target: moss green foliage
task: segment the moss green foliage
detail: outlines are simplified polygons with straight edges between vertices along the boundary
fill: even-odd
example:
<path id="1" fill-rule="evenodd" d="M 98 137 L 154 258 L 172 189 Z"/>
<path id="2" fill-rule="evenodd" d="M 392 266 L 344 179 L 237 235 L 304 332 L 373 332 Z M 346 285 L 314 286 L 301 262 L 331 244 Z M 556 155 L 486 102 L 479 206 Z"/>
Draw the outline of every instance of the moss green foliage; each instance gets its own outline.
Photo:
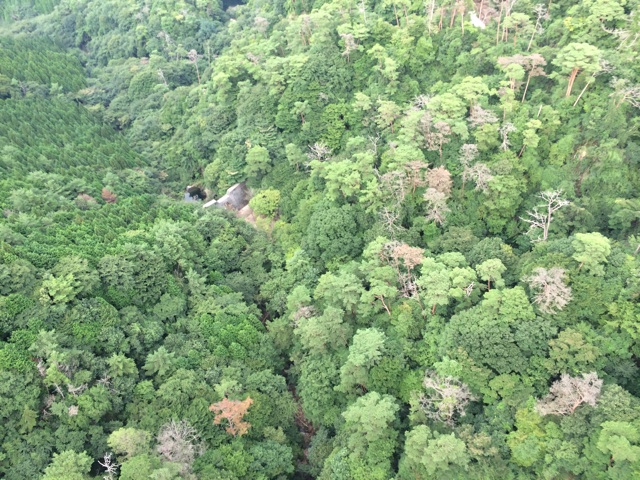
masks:
<path id="1" fill-rule="evenodd" d="M 20 88 L 20 93 L 28 93 L 30 89 L 45 88 L 53 93 L 74 92 L 82 88 L 86 83 L 85 74 L 77 54 L 67 51 L 59 45 L 54 44 L 52 40 L 46 38 L 32 37 L 19 37 L 15 39 L 11 37 L 0 37 L 0 78 L 5 84 L 2 88 L 6 88 L 7 80 L 11 81 L 12 86 Z M 0 89 L 0 98 L 3 93 Z M 8 91 L 4 90 L 5 96 Z"/>
<path id="2" fill-rule="evenodd" d="M 250 206 L 255 213 L 271 218 L 275 216 L 278 213 L 281 195 L 278 190 L 270 189 L 269 189 L 258 192 L 250 201 Z"/>
<path id="3" fill-rule="evenodd" d="M 0 477 L 11 480 L 117 478 L 390 480 L 394 479 L 631 479 L 640 477 L 640 179 L 638 1 L 469 2 L 305 1 L 115 0 L 0 0 Z M 241 181 L 251 190 L 258 228 L 231 211 L 183 200 L 186 185 L 201 187 L 211 200 Z M 210 405 L 245 410 L 223 412 L 217 425 Z M 242 435 L 227 422 L 242 416 Z"/>

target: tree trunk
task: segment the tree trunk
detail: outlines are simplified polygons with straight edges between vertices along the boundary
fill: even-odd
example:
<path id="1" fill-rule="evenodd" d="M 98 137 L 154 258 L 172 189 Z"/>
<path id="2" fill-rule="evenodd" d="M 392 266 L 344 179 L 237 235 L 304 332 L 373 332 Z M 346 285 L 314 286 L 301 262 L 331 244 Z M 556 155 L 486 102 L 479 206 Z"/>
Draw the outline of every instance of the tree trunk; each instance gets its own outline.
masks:
<path id="1" fill-rule="evenodd" d="M 530 38 L 530 40 L 528 44 L 527 52 L 530 51 L 531 46 L 536 32 L 537 32 L 539 23 L 539 18 L 536 22 L 534 29 Z"/>
<path id="2" fill-rule="evenodd" d="M 522 98 L 521 103 L 524 103 L 526 95 L 530 81 L 531 75 L 531 71 L 529 71 L 529 73 L 527 77 L 527 80 Z"/>
<path id="3" fill-rule="evenodd" d="M 549 202 L 548 207 L 547 217 L 543 228 L 543 241 L 546 241 L 548 238 L 549 231 L 553 213 L 551 207 L 551 202 Z"/>
<path id="4" fill-rule="evenodd" d="M 526 145 L 524 143 L 518 155 L 518 157 L 519 159 L 522 155 L 525 149 Z"/>
<path id="5" fill-rule="evenodd" d="M 431 310 L 431 314 L 434 315 L 435 315 L 436 310 L 437 306 L 438 305 L 434 303 Z"/>
<path id="6" fill-rule="evenodd" d="M 574 67 L 570 75 L 567 89 L 566 93 L 566 97 L 569 97 L 571 94 L 572 88 L 576 78 L 580 70 L 578 67 Z"/>
<path id="7" fill-rule="evenodd" d="M 501 22 L 502 14 L 504 6 L 504 2 L 501 2 L 500 7 L 499 16 L 497 24 L 496 37 L 496 46 L 499 42 L 499 37 Z"/>
<path id="8" fill-rule="evenodd" d="M 395 3 L 393 3 L 394 12 L 396 20 L 396 24 L 398 28 L 400 27 L 399 22 L 399 20 Z"/>
<path id="9" fill-rule="evenodd" d="M 580 99 L 587 89 L 591 82 L 592 81 L 588 81 L 587 83 L 580 93 L 573 105 L 575 107 Z"/>
<path id="10" fill-rule="evenodd" d="M 431 0 L 431 2 L 429 14 L 429 18 L 428 25 L 429 35 L 431 35 L 432 31 L 432 24 L 435 7 L 435 0 Z"/>
<path id="11" fill-rule="evenodd" d="M 385 304 L 384 297 L 381 295 L 375 297 L 381 301 L 381 302 L 388 315 L 391 316 L 391 312 L 389 308 L 386 303 Z"/>

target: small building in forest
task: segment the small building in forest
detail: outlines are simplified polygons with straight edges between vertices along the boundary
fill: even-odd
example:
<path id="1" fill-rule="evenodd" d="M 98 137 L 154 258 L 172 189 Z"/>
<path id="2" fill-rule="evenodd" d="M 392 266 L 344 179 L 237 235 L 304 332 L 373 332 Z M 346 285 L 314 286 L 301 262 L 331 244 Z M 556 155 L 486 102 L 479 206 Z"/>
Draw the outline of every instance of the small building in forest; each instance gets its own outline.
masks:
<path id="1" fill-rule="evenodd" d="M 212 200 L 204 204 L 202 208 L 206 208 L 213 206 L 239 211 L 246 206 L 251 198 L 251 192 L 244 182 L 238 183 L 230 187 L 222 197 L 216 200 Z"/>

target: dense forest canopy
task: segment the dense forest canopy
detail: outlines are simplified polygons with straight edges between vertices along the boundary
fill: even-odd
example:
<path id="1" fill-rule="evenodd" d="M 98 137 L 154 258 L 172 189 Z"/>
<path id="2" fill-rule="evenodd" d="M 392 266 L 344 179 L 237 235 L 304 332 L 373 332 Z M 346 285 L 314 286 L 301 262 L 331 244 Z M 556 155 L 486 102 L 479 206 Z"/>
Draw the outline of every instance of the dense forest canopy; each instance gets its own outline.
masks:
<path id="1" fill-rule="evenodd" d="M 480 0 L 248 0 L 0 0 L 0 476 L 9 480 L 154 479 L 319 479 L 323 480 L 504 479 L 640 479 L 640 6 L 636 0 Z M 203 206 L 189 192 L 206 192 L 208 202 L 239 182 L 253 193 L 243 211 Z"/>

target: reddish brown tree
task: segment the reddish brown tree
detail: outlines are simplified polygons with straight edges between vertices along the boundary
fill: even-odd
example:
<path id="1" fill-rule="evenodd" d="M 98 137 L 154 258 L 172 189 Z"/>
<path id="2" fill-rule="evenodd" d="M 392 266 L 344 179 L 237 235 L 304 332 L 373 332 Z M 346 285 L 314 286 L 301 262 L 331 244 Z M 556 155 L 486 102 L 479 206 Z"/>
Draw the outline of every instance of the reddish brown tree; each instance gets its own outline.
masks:
<path id="1" fill-rule="evenodd" d="M 397 241 L 393 241 L 384 245 L 380 253 L 381 260 L 394 268 L 396 272 L 404 297 L 414 297 L 417 293 L 417 288 L 413 271 L 423 260 L 423 250 Z"/>
<path id="2" fill-rule="evenodd" d="M 103 188 L 101 194 L 102 199 L 107 203 L 116 203 L 117 201 L 117 195 L 106 188 Z"/>
<path id="3" fill-rule="evenodd" d="M 436 168 L 432 169 L 427 172 L 427 179 L 428 187 L 434 189 L 448 197 L 451 192 L 452 182 L 450 173 L 445 167 L 441 166 Z"/>
<path id="4" fill-rule="evenodd" d="M 248 422 L 243 421 L 243 417 L 247 412 L 253 401 L 249 396 L 242 401 L 225 398 L 221 401 L 213 404 L 208 409 L 215 413 L 214 424 L 221 424 L 222 420 L 226 420 L 228 425 L 225 431 L 234 436 L 243 436 L 252 425 Z"/>

